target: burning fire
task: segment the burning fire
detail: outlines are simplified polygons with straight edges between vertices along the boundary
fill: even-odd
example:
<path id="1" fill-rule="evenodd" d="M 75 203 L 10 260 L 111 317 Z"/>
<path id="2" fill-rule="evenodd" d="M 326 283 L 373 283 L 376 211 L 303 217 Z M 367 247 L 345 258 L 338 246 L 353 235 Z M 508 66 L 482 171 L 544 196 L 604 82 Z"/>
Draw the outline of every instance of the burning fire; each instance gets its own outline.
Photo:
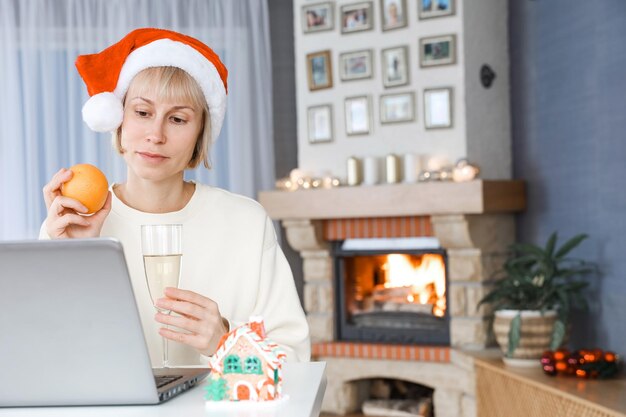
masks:
<path id="1" fill-rule="evenodd" d="M 384 288 L 405 288 L 408 293 L 406 297 L 406 303 L 424 304 L 432 304 L 433 308 L 432 313 L 436 316 L 440 317 L 444 316 L 446 307 L 445 296 L 446 289 L 445 276 L 445 268 L 442 256 L 435 254 L 426 254 L 421 257 L 421 261 L 417 266 L 412 262 L 410 256 L 401 254 L 389 254 L 387 257 L 387 262 L 382 268 L 385 272 Z"/>

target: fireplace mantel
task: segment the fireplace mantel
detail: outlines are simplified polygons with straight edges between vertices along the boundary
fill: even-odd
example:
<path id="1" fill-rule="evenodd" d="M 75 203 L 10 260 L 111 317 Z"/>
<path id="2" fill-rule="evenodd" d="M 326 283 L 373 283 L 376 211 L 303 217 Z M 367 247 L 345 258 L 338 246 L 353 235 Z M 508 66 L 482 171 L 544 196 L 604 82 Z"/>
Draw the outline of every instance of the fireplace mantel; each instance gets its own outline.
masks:
<path id="1" fill-rule="evenodd" d="M 259 201 L 267 211 L 270 217 L 275 220 L 300 219 L 330 219 L 397 216 L 510 213 L 524 210 L 526 202 L 524 182 L 519 180 L 475 180 L 467 182 L 432 182 L 367 186 L 341 187 L 326 189 L 287 191 L 264 191 L 259 193 Z"/>

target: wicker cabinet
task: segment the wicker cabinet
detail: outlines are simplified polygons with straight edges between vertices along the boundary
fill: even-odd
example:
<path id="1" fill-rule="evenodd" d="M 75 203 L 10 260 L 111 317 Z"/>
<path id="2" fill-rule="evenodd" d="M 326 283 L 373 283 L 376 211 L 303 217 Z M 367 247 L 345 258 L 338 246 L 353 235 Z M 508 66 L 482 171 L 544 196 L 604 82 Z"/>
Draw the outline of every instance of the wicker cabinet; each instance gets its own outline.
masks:
<path id="1" fill-rule="evenodd" d="M 626 377 L 608 380 L 584 380 L 559 376 L 551 377 L 544 374 L 540 367 L 530 369 L 505 367 L 500 358 L 491 358 L 475 357 L 477 417 L 626 417 Z"/>

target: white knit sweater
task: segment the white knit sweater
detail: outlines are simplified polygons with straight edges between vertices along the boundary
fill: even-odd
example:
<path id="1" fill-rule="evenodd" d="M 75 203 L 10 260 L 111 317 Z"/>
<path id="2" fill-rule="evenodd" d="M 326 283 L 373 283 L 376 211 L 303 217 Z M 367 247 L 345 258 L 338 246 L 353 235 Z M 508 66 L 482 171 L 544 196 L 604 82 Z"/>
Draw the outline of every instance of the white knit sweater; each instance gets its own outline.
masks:
<path id="1" fill-rule="evenodd" d="M 251 315 L 263 317 L 268 337 L 285 348 L 289 360 L 307 361 L 311 357 L 308 325 L 298 297 L 290 268 L 278 244 L 272 223 L 263 208 L 256 201 L 220 189 L 198 184 L 192 198 L 181 211 L 161 214 L 144 213 L 127 206 L 113 194 L 112 209 L 103 226 L 101 236 L 117 238 L 122 243 L 152 363 L 156 367 L 161 367 L 162 341 L 157 331 L 162 325 L 154 320 L 155 310 L 152 304 L 145 279 L 141 248 L 140 225 L 145 224 L 156 224 L 183 223 L 183 252 L 180 288 L 194 291 L 217 302 L 221 314 L 234 326 L 246 322 Z M 172 366 L 206 364 L 206 359 L 191 347 L 170 341 L 169 346 L 169 361 Z M 41 238 L 48 237 L 42 224 Z"/>

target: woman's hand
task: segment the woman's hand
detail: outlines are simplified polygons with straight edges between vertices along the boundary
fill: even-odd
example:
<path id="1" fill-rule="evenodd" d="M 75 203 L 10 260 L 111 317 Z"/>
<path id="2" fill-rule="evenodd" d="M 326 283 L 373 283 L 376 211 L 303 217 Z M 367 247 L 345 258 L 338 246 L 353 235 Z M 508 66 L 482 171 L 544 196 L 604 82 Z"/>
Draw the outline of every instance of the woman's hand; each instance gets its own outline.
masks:
<path id="1" fill-rule="evenodd" d="M 168 287 L 165 291 L 166 297 L 156 300 L 156 306 L 163 309 L 170 310 L 181 316 L 158 312 L 155 316 L 156 321 L 163 324 L 174 326 L 187 332 L 176 331 L 170 328 L 162 328 L 158 331 L 161 336 L 174 341 L 186 344 L 196 349 L 205 356 L 209 356 L 214 353 L 222 336 L 228 332 L 228 322 L 220 314 L 217 303 L 208 298 L 191 291 Z"/>
<path id="2" fill-rule="evenodd" d="M 111 201 L 112 197 L 109 191 L 107 199 L 102 209 L 90 216 L 82 216 L 77 213 L 87 213 L 87 208 L 77 200 L 67 197 L 62 196 L 61 191 L 61 187 L 63 183 L 69 181 L 73 175 L 73 171 L 63 168 L 52 177 L 49 183 L 44 186 L 43 191 L 44 198 L 47 209 L 46 230 L 50 238 L 54 239 L 59 238 L 76 238 L 99 237 L 105 219 L 111 210 Z"/>

